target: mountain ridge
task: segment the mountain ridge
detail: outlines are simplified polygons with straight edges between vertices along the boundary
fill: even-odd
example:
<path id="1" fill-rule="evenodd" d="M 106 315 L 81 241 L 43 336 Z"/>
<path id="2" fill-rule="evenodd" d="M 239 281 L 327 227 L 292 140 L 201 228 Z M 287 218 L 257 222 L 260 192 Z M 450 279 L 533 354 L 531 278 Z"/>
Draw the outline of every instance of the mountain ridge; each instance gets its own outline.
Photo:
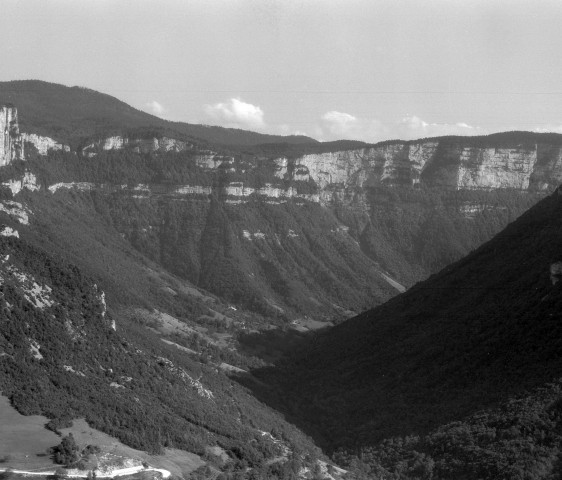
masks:
<path id="1" fill-rule="evenodd" d="M 74 148 L 79 145 L 81 138 L 91 138 L 104 133 L 110 134 L 116 131 L 144 127 L 158 127 L 164 132 L 168 131 L 175 132 L 177 136 L 196 139 L 203 143 L 208 142 L 227 145 L 250 145 L 277 142 L 298 143 L 317 142 L 313 138 L 302 136 L 279 136 L 213 126 L 205 126 L 165 120 L 158 117 L 134 108 L 112 96 L 98 92 L 86 87 L 70 87 L 38 80 L 17 80 L 0 83 L 0 104 L 7 103 L 18 105 L 22 113 L 22 129 L 30 133 L 53 137 L 57 141 L 64 143 L 71 143 Z M 73 126 L 75 122 L 80 122 L 80 129 Z"/>

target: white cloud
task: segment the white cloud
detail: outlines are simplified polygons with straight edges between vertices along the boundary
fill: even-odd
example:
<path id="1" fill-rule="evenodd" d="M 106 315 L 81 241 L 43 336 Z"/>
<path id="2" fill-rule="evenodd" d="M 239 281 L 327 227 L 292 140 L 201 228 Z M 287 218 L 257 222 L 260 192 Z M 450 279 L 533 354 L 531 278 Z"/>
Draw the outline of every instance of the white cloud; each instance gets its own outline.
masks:
<path id="1" fill-rule="evenodd" d="M 353 134 L 357 127 L 358 122 L 356 117 L 347 113 L 335 111 L 329 111 L 322 116 L 323 126 L 332 136 L 342 138 L 349 138 L 349 136 Z"/>
<path id="2" fill-rule="evenodd" d="M 397 139 L 408 140 L 420 138 L 447 135 L 475 135 L 484 133 L 480 128 L 471 126 L 463 122 L 452 124 L 429 123 L 415 115 L 407 115 L 397 121 L 385 123 L 375 118 L 360 118 L 350 114 L 336 111 L 330 111 L 321 116 L 320 121 L 315 131 L 316 136 L 322 140 L 352 139 L 370 142 L 376 142 L 387 139 Z"/>
<path id="3" fill-rule="evenodd" d="M 561 133 L 562 135 L 562 125 L 548 124 L 546 125 L 541 127 L 537 127 L 533 130 L 534 132 L 543 133 Z"/>
<path id="4" fill-rule="evenodd" d="M 150 112 L 156 115 L 162 115 L 166 110 L 163 105 L 158 102 L 155 100 L 146 103 L 145 106 Z"/>
<path id="5" fill-rule="evenodd" d="M 419 138 L 449 135 L 479 135 L 487 133 L 480 128 L 472 126 L 464 122 L 449 123 L 430 123 L 415 115 L 408 115 L 390 122 L 383 122 L 377 118 L 361 118 L 350 113 L 334 110 L 330 110 L 320 116 L 315 124 L 310 125 L 310 133 L 315 138 L 322 141 L 343 140 L 358 140 L 373 143 L 389 139 L 414 140 Z M 227 101 L 204 105 L 203 110 L 212 123 L 226 127 L 256 130 L 273 134 L 288 135 L 310 135 L 286 123 L 274 124 L 267 124 L 264 120 L 264 112 L 259 106 L 248 103 L 239 98 L 232 98 Z"/>
<path id="6" fill-rule="evenodd" d="M 322 140 L 329 140 L 348 139 L 370 141 L 374 141 L 380 139 L 384 132 L 385 128 L 379 120 L 375 119 L 360 119 L 351 114 L 337 111 L 329 111 L 320 117 L 320 122 L 315 131 L 316 136 Z"/>
<path id="7" fill-rule="evenodd" d="M 245 102 L 237 98 L 232 98 L 223 104 L 222 102 L 211 105 L 205 105 L 204 110 L 207 115 L 215 121 L 222 125 L 227 127 L 240 128 L 263 129 L 265 126 L 263 110 L 258 106 Z"/>
<path id="8" fill-rule="evenodd" d="M 428 137 L 451 135 L 474 135 L 483 134 L 480 128 L 471 126 L 463 122 L 459 122 L 454 124 L 440 123 L 430 123 L 426 122 L 419 117 L 414 115 L 407 115 L 400 120 L 392 129 L 396 134 L 398 138 L 406 140 Z"/>
<path id="9" fill-rule="evenodd" d="M 356 122 L 357 122 L 357 118 L 350 114 L 336 111 L 329 111 L 322 116 L 322 119 L 332 124 L 337 125 L 343 126 L 345 127 Z"/>

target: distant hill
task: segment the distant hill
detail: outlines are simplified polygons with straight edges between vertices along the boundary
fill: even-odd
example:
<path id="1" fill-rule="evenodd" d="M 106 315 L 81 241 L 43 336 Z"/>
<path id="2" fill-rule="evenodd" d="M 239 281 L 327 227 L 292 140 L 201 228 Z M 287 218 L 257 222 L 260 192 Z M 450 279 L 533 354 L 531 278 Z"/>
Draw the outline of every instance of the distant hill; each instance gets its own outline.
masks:
<path id="1" fill-rule="evenodd" d="M 139 128 L 155 128 L 176 137 L 190 137 L 214 144 L 238 146 L 246 146 L 264 143 L 283 143 L 287 144 L 318 143 L 314 139 L 304 136 L 282 136 L 262 134 L 244 130 L 167 121 L 134 108 L 111 96 L 83 87 L 71 87 L 35 80 L 0 82 L 0 104 L 11 103 L 18 107 L 21 130 L 27 132 L 49 136 L 59 141 L 73 145 L 80 138 L 119 133 Z"/>
<path id="2" fill-rule="evenodd" d="M 491 240 L 468 256 L 384 304 L 319 335 L 307 348 L 303 348 L 275 371 L 264 371 L 262 379 L 275 385 L 274 390 L 261 392 L 332 450 L 342 448 L 355 453 L 371 446 L 371 465 L 385 463 L 392 470 L 415 453 L 428 457 L 419 464 L 441 466 L 441 473 L 432 477 L 411 474 L 387 478 L 551 478 L 542 474 L 534 476 L 496 476 L 510 448 L 515 457 L 524 455 L 531 442 L 537 450 L 547 435 L 553 451 L 560 452 L 560 440 L 555 432 L 562 400 L 559 386 L 549 385 L 531 396 L 527 393 L 557 379 L 562 371 L 562 282 L 551 282 L 551 266 L 562 260 L 562 196 L 557 192 L 536 205 Z M 545 472 L 552 472 L 553 459 L 546 461 Z M 469 462 L 489 470 L 468 469 Z M 465 457 L 453 450 L 462 444 Z M 509 438 L 518 444 L 506 443 Z"/>

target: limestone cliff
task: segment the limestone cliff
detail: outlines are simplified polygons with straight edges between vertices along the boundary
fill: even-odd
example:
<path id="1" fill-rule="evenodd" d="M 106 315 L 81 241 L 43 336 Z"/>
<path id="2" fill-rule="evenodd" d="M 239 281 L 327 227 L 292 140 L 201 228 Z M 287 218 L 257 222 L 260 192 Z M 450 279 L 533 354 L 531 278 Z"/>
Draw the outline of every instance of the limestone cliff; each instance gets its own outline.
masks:
<path id="1" fill-rule="evenodd" d="M 510 189 L 541 191 L 555 188 L 562 180 L 562 146 L 550 144 L 520 144 L 504 147 L 478 147 L 465 144 L 461 141 L 433 140 L 418 142 L 394 142 L 353 150 L 305 155 L 292 159 L 282 157 L 275 160 L 277 178 L 288 180 L 313 180 L 321 190 L 329 190 L 333 194 L 344 189 L 381 183 L 400 185 L 424 184 L 456 189 Z"/>
<path id="2" fill-rule="evenodd" d="M 136 153 L 167 152 L 171 151 L 176 152 L 190 150 L 194 147 L 191 143 L 167 137 L 137 138 L 132 138 L 116 135 L 95 141 L 82 148 L 82 154 L 89 157 L 94 157 L 100 149 L 104 151 L 113 150 L 121 150 L 125 148 L 129 148 Z"/>
<path id="3" fill-rule="evenodd" d="M 0 166 L 4 166 L 9 164 L 15 160 L 23 158 L 24 154 L 22 137 L 19 133 L 18 116 L 17 109 L 14 105 L 0 105 L 0 130 L 2 137 L 0 141 Z"/>
<path id="4" fill-rule="evenodd" d="M 48 137 L 35 134 L 26 133 L 22 133 L 21 135 L 23 142 L 27 142 L 32 144 L 37 150 L 39 154 L 44 156 L 47 155 L 49 150 L 56 150 L 54 151 L 62 150 L 68 152 L 70 151 L 70 146 L 62 144 Z"/>
<path id="5" fill-rule="evenodd" d="M 11 179 L 1 184 L 2 186 L 7 187 L 11 190 L 13 195 L 17 194 L 21 191 L 25 189 L 32 191 L 40 190 L 40 185 L 38 184 L 36 176 L 32 172 L 26 171 L 21 178 Z"/>
<path id="6" fill-rule="evenodd" d="M 49 150 L 63 150 L 69 152 L 71 148 L 56 141 L 51 138 L 33 133 L 20 133 L 19 129 L 17 108 L 10 104 L 0 106 L 0 130 L 3 136 L 0 142 L 0 166 L 4 166 L 9 164 L 16 160 L 25 160 L 26 158 L 24 147 L 26 143 L 31 144 L 36 148 L 39 154 L 45 156 Z"/>

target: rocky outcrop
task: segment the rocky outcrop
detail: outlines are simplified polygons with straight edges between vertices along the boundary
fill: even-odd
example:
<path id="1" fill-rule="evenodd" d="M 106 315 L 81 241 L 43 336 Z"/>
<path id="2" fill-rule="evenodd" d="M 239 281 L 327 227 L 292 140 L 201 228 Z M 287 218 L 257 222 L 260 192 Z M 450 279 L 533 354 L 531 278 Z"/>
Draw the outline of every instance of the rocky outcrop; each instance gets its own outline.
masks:
<path id="1" fill-rule="evenodd" d="M 137 138 L 131 138 L 120 136 L 111 136 L 92 143 L 82 148 L 82 154 L 89 157 L 95 156 L 98 151 L 120 150 L 129 148 L 136 153 L 168 152 L 172 151 L 177 152 L 193 149 L 193 144 L 183 141 L 167 137 Z"/>
<path id="2" fill-rule="evenodd" d="M 13 219 L 24 225 L 29 225 L 29 216 L 31 215 L 31 211 L 27 207 L 21 203 L 7 200 L 3 200 L 0 204 L 0 212 L 6 213 L 8 215 Z"/>
<path id="3" fill-rule="evenodd" d="M 0 105 L 0 133 L 2 137 L 0 140 L 0 166 L 4 166 L 9 164 L 16 160 L 24 158 L 24 150 L 22 138 L 19 132 L 18 117 L 17 109 L 14 105 Z"/>
<path id="4" fill-rule="evenodd" d="M 483 212 L 488 211 L 488 212 L 495 211 L 506 211 L 508 207 L 497 205 L 492 205 L 474 202 L 465 201 L 458 205 L 458 210 L 461 215 L 468 219 L 473 219 Z"/>
<path id="5" fill-rule="evenodd" d="M 212 187 L 208 186 L 196 186 L 184 185 L 176 188 L 175 193 L 182 195 L 210 195 L 212 192 Z"/>
<path id="6" fill-rule="evenodd" d="M 9 226 L 4 225 L 0 225 L 0 236 L 8 237 L 12 237 L 19 238 L 19 231 L 15 230 Z"/>
<path id="7" fill-rule="evenodd" d="M 35 191 L 40 189 L 40 185 L 38 184 L 36 176 L 32 172 L 26 171 L 22 177 L 15 179 L 11 179 L 7 181 L 2 183 L 2 186 L 7 187 L 11 190 L 13 196 L 14 195 L 18 194 L 21 190 L 26 189 L 31 191 Z"/>
<path id="8" fill-rule="evenodd" d="M 134 198 L 144 198 L 154 194 L 160 194 L 178 196 L 201 196 L 206 197 L 214 192 L 226 198 L 226 202 L 236 204 L 248 202 L 251 195 L 268 199 L 269 203 L 284 203 L 291 199 L 318 203 L 322 200 L 320 194 L 300 194 L 295 188 L 291 187 L 285 189 L 268 183 L 262 188 L 252 188 L 241 182 L 231 182 L 223 186 L 216 187 L 197 185 L 155 185 L 139 184 L 135 186 L 104 184 L 96 184 L 88 182 L 61 182 L 49 186 L 48 190 L 53 194 L 60 190 L 91 191 L 97 189 L 109 192 L 111 191 L 128 192 L 132 194 Z"/>
<path id="9" fill-rule="evenodd" d="M 35 134 L 25 133 L 21 133 L 22 141 L 30 143 L 36 148 L 39 154 L 44 156 L 47 155 L 49 150 L 61 151 L 60 150 L 68 152 L 70 151 L 70 147 L 61 143 L 57 142 L 51 138 Z"/>
<path id="10" fill-rule="evenodd" d="M 39 135 L 32 133 L 19 132 L 18 115 L 17 108 L 12 105 L 2 105 L 0 108 L 0 130 L 3 136 L 0 142 L 0 166 L 5 166 L 17 160 L 25 160 L 25 149 L 24 147 L 26 143 L 33 145 L 40 155 L 47 155 L 49 150 L 63 150 L 69 152 L 71 147 L 60 143 L 48 137 Z"/>
<path id="11" fill-rule="evenodd" d="M 232 166 L 234 162 L 234 157 L 230 156 L 221 155 L 211 151 L 202 152 L 198 155 L 196 155 L 195 160 L 197 166 L 204 169 L 211 170 L 215 169 L 223 165 L 223 164 L 229 166 L 224 170 L 229 171 L 234 170 Z"/>
<path id="12" fill-rule="evenodd" d="M 48 189 L 51 193 L 55 193 L 59 189 L 67 190 L 71 190 L 88 191 L 92 190 L 97 186 L 93 183 L 87 182 L 72 182 L 68 183 L 60 182 L 49 186 Z"/>
<path id="13" fill-rule="evenodd" d="M 227 198 L 227 202 L 232 203 L 240 203 L 245 200 L 246 197 L 253 195 L 260 197 L 265 197 L 271 199 L 273 203 L 283 203 L 290 199 L 299 199 L 317 203 L 320 202 L 320 198 L 319 194 L 299 194 L 295 187 L 283 188 L 268 183 L 260 188 L 253 188 L 246 185 L 242 182 L 232 182 L 223 187 L 223 193 L 229 197 L 237 198 L 240 201 L 229 201 Z"/>

